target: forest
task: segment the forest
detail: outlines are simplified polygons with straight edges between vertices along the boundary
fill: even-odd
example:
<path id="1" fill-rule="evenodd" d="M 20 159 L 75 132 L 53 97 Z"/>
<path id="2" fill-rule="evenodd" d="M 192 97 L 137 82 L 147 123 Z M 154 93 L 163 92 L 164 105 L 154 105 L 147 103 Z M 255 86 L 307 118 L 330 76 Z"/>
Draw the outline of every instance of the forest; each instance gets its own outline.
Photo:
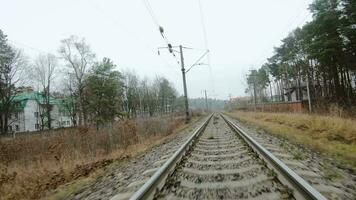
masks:
<path id="1" fill-rule="evenodd" d="M 76 36 L 71 36 L 61 41 L 56 55 L 49 53 L 40 54 L 32 62 L 21 50 L 10 45 L 5 34 L 0 29 L 0 133 L 8 133 L 8 127 L 11 123 L 11 116 L 21 111 L 18 102 L 14 100 L 20 88 L 32 87 L 37 91 L 43 100 L 39 115 L 41 119 L 41 130 L 52 128 L 51 103 L 53 98 L 62 100 L 63 112 L 70 116 L 74 126 L 95 124 L 97 128 L 110 124 L 115 120 L 125 118 L 132 118 L 171 113 L 179 109 L 178 93 L 171 83 L 164 77 L 157 76 L 152 80 L 148 78 L 140 78 L 135 72 L 127 71 L 120 71 L 110 58 L 98 59 L 84 38 Z"/>
<path id="2" fill-rule="evenodd" d="M 316 0 L 310 5 L 309 9 L 312 14 L 312 20 L 304 25 L 293 30 L 287 37 L 282 40 L 282 44 L 274 49 L 274 54 L 258 69 L 251 70 L 247 75 L 247 88 L 246 92 L 251 95 L 251 101 L 257 103 L 268 102 L 291 101 L 290 95 L 294 92 L 296 100 L 305 100 L 310 99 L 312 108 L 316 109 L 334 105 L 344 108 L 349 108 L 356 105 L 356 100 L 355 96 L 356 92 L 356 1 L 352 0 Z"/>

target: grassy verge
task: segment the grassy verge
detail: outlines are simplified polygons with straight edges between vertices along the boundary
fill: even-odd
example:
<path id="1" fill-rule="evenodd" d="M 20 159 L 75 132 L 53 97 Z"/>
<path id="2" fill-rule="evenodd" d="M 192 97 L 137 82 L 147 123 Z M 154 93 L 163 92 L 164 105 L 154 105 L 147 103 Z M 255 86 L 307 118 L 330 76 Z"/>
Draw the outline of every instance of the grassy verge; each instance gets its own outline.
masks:
<path id="1" fill-rule="evenodd" d="M 114 165 L 118 165 L 129 158 L 142 152 L 168 137 L 173 137 L 173 133 L 185 126 L 184 119 L 179 117 L 171 118 L 166 117 L 164 118 L 153 118 L 125 121 L 115 124 L 112 128 L 96 131 L 95 128 L 81 128 L 48 132 L 45 134 L 26 135 L 12 139 L 9 138 L 0 140 L 0 199 L 37 199 L 44 198 L 49 199 L 48 194 L 57 189 L 52 199 L 60 199 L 65 196 L 92 181 L 101 174 L 100 170 Z"/>
<path id="2" fill-rule="evenodd" d="M 55 190 L 50 193 L 49 195 L 45 196 L 45 199 L 52 200 L 60 200 L 65 199 L 75 192 L 96 181 L 108 172 L 112 171 L 112 169 L 119 167 L 127 161 L 132 157 L 138 156 L 148 151 L 155 146 L 160 144 L 175 137 L 175 134 L 180 132 L 187 128 L 192 124 L 198 121 L 201 117 L 194 117 L 189 124 L 182 124 L 175 129 L 172 134 L 166 136 L 152 137 L 145 141 L 139 144 L 129 146 L 129 148 L 126 152 L 126 154 L 120 154 L 126 159 L 118 159 L 110 165 L 103 168 L 97 170 L 90 174 L 89 176 L 77 179 L 59 187 Z"/>
<path id="3" fill-rule="evenodd" d="M 260 127 L 270 133 L 279 136 L 286 138 L 293 142 L 304 145 L 319 152 L 327 154 L 343 164 L 349 164 L 354 169 L 356 169 L 356 120 L 330 116 L 311 115 L 305 114 L 277 113 L 234 112 L 229 114 L 229 115 L 242 121 Z"/>

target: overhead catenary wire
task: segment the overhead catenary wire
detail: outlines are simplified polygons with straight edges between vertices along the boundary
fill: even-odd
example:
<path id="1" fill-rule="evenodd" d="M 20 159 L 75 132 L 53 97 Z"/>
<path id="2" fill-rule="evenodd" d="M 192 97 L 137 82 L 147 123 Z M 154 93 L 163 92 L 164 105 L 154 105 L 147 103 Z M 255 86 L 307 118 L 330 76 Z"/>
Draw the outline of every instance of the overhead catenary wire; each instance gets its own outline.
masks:
<path id="1" fill-rule="evenodd" d="M 185 68 L 184 63 L 183 52 L 183 48 L 188 49 L 192 49 L 194 48 L 184 47 L 182 45 L 176 46 L 172 46 L 167 37 L 165 34 L 164 29 L 159 23 L 156 16 L 153 11 L 153 10 L 148 1 L 149 0 L 143 0 L 144 5 L 145 3 L 146 8 L 150 14 L 160 33 L 167 45 L 167 47 L 160 47 L 158 48 L 158 52 L 159 54 L 159 49 L 166 48 L 167 48 L 169 52 L 173 55 L 176 60 L 177 58 L 177 57 L 174 52 L 179 52 L 180 56 L 180 62 L 177 60 L 177 63 L 182 65 L 181 66 L 182 76 L 183 80 L 184 100 L 185 104 L 186 122 L 187 124 L 190 120 L 189 107 L 187 89 L 186 78 L 186 74 L 194 65 L 186 71 Z M 175 50 L 175 48 L 178 48 L 179 46 L 179 51 Z M 202 59 L 200 57 L 197 62 Z M 208 54 L 208 52 L 210 51 L 206 50 Z M 205 52 L 203 56 L 205 56 Z"/>
<path id="2" fill-rule="evenodd" d="M 147 0 L 142 0 L 146 8 L 151 16 L 152 19 L 155 25 L 159 27 L 160 26 L 158 22 L 157 18 L 150 4 Z"/>
<path id="3" fill-rule="evenodd" d="M 187 73 L 195 66 L 199 64 L 200 60 L 202 60 L 208 53 L 209 55 L 209 50 L 207 50 L 202 56 L 198 58 L 198 59 L 190 68 L 186 70 L 186 74 Z"/>
<path id="4" fill-rule="evenodd" d="M 148 44 L 146 40 L 142 39 L 139 35 L 132 31 L 127 27 L 123 24 L 121 23 L 113 16 L 99 5 L 92 0 L 88 0 L 89 4 L 98 12 L 99 12 L 110 19 L 111 22 L 120 27 L 120 31 L 121 30 L 134 39 L 138 41 L 138 43 L 143 44 L 147 50 L 148 49 L 149 49 L 153 46 L 149 44 Z"/>
<path id="5" fill-rule="evenodd" d="M 151 6 L 148 0 L 142 0 L 145 6 L 153 21 L 155 25 L 158 29 L 162 37 L 171 53 L 175 59 L 178 65 L 179 63 L 180 65 L 180 61 L 179 61 L 177 56 L 175 55 L 174 51 L 171 51 L 171 44 L 168 39 L 164 32 L 164 28 L 160 25 L 156 15 Z"/>
<path id="6" fill-rule="evenodd" d="M 208 41 L 208 37 L 206 27 L 205 17 L 204 16 L 203 9 L 202 5 L 201 0 L 198 0 L 199 9 L 201 21 L 201 23 L 203 31 L 204 39 L 205 48 L 209 50 L 209 53 L 207 55 L 207 62 L 209 69 L 209 73 L 211 81 L 212 87 L 212 93 L 216 94 L 215 93 L 215 83 L 212 71 L 211 61 L 209 45 Z"/>
<path id="7" fill-rule="evenodd" d="M 209 45 L 208 44 L 207 32 L 205 22 L 205 18 L 203 12 L 201 0 L 198 0 L 200 15 L 202 28 L 203 30 L 204 39 L 205 47 L 207 50 Z"/>
<path id="8" fill-rule="evenodd" d="M 9 39 L 6 40 L 15 46 L 20 46 L 27 49 L 31 49 L 29 50 L 39 53 L 36 55 L 44 55 L 49 53 L 53 54 L 51 52 L 43 50 L 44 49 L 40 49 L 36 47 L 34 47 L 30 45 L 20 42 Z M 63 57 L 57 56 L 54 54 L 52 55 L 55 55 L 55 58 L 60 59 Z M 22 50 L 21 48 L 18 49 Z"/>
<path id="9" fill-rule="evenodd" d="M 129 28 L 118 21 L 115 17 L 111 15 L 106 11 L 99 5 L 94 2 L 93 0 L 90 0 L 88 1 L 94 9 L 110 19 L 110 21 L 116 25 L 118 25 L 122 31 L 126 32 L 127 34 L 128 35 L 137 41 L 138 43 L 143 45 L 147 50 L 151 51 L 154 47 L 141 37 L 137 34 L 129 29 Z M 174 67 L 165 59 L 159 56 L 162 61 L 168 66 L 172 68 Z M 151 16 L 152 13 L 152 19 L 154 19 L 154 23 L 158 25 L 157 20 L 153 12 L 149 11 Z M 148 9 L 152 10 L 150 6 L 148 4 L 149 8 Z"/>
<path id="10" fill-rule="evenodd" d="M 8 42 L 12 43 L 13 45 L 18 47 L 19 46 L 20 46 L 24 48 L 29 49 L 36 52 L 40 54 L 46 54 L 50 52 L 43 50 L 36 47 L 31 46 L 27 44 L 21 43 L 23 42 L 19 42 L 12 40 L 8 39 Z M 167 60 L 161 57 L 161 58 L 165 63 L 167 65 L 171 67 L 173 67 Z M 179 74 L 179 73 L 175 71 L 174 70 L 175 74 Z M 57 57 L 55 58 L 63 58 L 61 57 L 55 56 Z"/>
<path id="11" fill-rule="evenodd" d="M 138 43 L 143 44 L 145 48 L 150 50 L 153 48 L 150 44 L 144 43 L 146 42 L 135 33 L 131 31 L 126 27 L 122 24 L 117 21 L 114 17 L 110 17 L 110 20 L 117 25 L 120 25 L 128 35 L 132 37 L 138 41 Z M 8 42 L 20 49 L 24 48 L 25 49 L 30 50 L 39 54 L 46 54 L 50 52 L 27 44 L 9 39 L 8 38 Z M 91 1 L 88 1 L 93 5 L 92 7 L 96 9 L 98 12 L 108 14 L 108 13 L 103 10 L 100 6 Z M 172 68 L 174 67 L 167 61 L 167 60 L 162 57 L 159 58 L 164 62 L 164 63 Z M 179 74 L 179 73 L 175 71 L 174 70 L 175 74 Z M 62 57 L 58 57 L 56 58 L 60 58 Z"/>
<path id="12" fill-rule="evenodd" d="M 154 24 L 158 29 L 170 52 L 176 60 L 179 65 L 180 63 L 180 62 L 174 51 L 171 49 L 174 48 L 171 44 L 172 44 L 169 40 L 165 33 L 163 26 L 161 26 L 158 20 L 157 16 L 154 11 L 151 5 L 148 0 L 142 0 L 142 1 L 151 17 Z M 197 50 L 201 50 L 205 51 L 209 50 L 208 48 L 204 49 L 200 49 L 187 47 L 181 47 L 184 49 Z M 210 59 L 208 59 L 209 65 L 210 68 Z M 205 43 L 207 44 L 207 39 L 205 39 Z M 205 38 L 207 38 L 205 33 L 204 39 Z M 206 48 L 209 45 L 205 45 Z"/>
<path id="13" fill-rule="evenodd" d="M 287 26 L 283 29 L 282 28 L 283 32 L 285 32 L 289 29 L 290 29 L 293 24 L 295 24 L 296 20 L 303 14 L 304 8 L 302 8 L 298 14 L 290 19 L 288 22 Z M 267 51 L 269 51 L 267 48 L 262 55 L 258 58 L 256 63 L 258 66 L 262 65 L 266 58 L 264 58 Z M 300 22 L 298 23 L 296 27 L 298 27 L 303 23 L 304 23 L 307 18 L 311 15 L 311 12 L 307 12 Z M 280 39 L 277 40 L 280 41 Z M 277 43 L 276 41 L 275 43 Z"/>
<path id="14" fill-rule="evenodd" d="M 28 49 L 32 49 L 30 50 L 35 51 L 42 54 L 48 53 L 47 52 L 38 48 L 25 44 L 21 42 L 19 42 L 9 39 L 6 40 L 16 46 L 20 46 L 24 47 Z"/>
<path id="15" fill-rule="evenodd" d="M 282 29 L 284 33 L 285 32 L 293 25 L 291 24 L 294 24 L 298 17 L 302 14 L 304 9 L 302 9 L 304 8 L 300 9 L 297 15 L 291 18 L 290 19 L 284 29 Z M 257 60 L 256 64 L 259 65 L 260 65 L 264 62 L 265 58 L 264 57 L 267 51 L 269 51 L 269 48 L 265 50 Z M 277 38 L 278 42 L 280 41 L 280 38 Z M 277 43 L 276 41 L 275 43 Z"/>

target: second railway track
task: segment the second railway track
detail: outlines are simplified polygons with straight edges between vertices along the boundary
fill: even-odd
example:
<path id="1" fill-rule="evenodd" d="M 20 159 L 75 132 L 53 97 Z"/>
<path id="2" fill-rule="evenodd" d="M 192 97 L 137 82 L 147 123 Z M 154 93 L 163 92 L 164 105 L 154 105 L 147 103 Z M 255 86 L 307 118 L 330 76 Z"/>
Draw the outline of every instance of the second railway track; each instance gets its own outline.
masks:
<path id="1" fill-rule="evenodd" d="M 241 133 L 237 134 L 239 130 L 226 118 L 219 114 L 215 114 L 207 119 L 202 125 L 182 147 L 130 198 L 133 199 L 262 199 L 326 199 L 324 197 L 297 175 L 291 171 L 277 159 L 260 149 L 258 145 L 253 143 Z"/>

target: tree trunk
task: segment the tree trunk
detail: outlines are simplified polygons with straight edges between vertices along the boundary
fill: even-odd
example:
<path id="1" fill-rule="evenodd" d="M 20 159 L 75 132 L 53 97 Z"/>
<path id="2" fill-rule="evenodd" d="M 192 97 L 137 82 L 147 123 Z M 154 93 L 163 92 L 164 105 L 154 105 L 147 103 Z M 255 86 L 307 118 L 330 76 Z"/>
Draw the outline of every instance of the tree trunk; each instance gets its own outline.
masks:
<path id="1" fill-rule="evenodd" d="M 4 134 L 7 134 L 8 132 L 8 119 L 9 115 L 8 117 L 8 112 L 5 111 L 4 116 L 4 125 L 3 123 L 4 129 Z"/>
<path id="2" fill-rule="evenodd" d="M 2 112 L 0 115 L 0 134 L 4 133 L 3 132 L 3 121 Z"/>
<path id="3" fill-rule="evenodd" d="M 351 81 L 349 72 L 351 71 L 347 70 L 346 69 L 346 74 L 347 82 L 348 90 L 347 90 L 348 92 L 349 104 L 352 104 L 353 94 L 353 90 Z"/>
<path id="4" fill-rule="evenodd" d="M 280 92 L 282 99 L 282 101 L 285 101 L 284 93 L 283 89 L 284 85 L 282 78 L 280 81 Z"/>
<path id="5" fill-rule="evenodd" d="M 270 81 L 269 86 L 270 86 L 270 90 L 271 102 L 273 102 L 273 98 L 272 89 L 272 85 Z"/>
<path id="6" fill-rule="evenodd" d="M 342 105 L 344 96 L 343 94 L 342 87 L 341 89 L 339 74 L 340 74 L 337 66 L 335 64 L 331 66 L 332 72 L 332 76 L 334 84 L 334 90 L 333 92 L 335 96 L 334 97 L 339 104 L 341 103 Z"/>
<path id="7" fill-rule="evenodd" d="M 47 123 L 48 129 L 52 129 L 51 123 L 52 125 L 51 121 L 52 123 L 51 114 L 51 110 L 50 105 L 48 105 L 47 110 Z"/>
<path id="8" fill-rule="evenodd" d="M 281 101 L 280 89 L 279 82 L 277 79 L 276 83 L 277 85 L 277 89 L 275 91 L 277 92 L 278 96 L 278 101 Z"/>

